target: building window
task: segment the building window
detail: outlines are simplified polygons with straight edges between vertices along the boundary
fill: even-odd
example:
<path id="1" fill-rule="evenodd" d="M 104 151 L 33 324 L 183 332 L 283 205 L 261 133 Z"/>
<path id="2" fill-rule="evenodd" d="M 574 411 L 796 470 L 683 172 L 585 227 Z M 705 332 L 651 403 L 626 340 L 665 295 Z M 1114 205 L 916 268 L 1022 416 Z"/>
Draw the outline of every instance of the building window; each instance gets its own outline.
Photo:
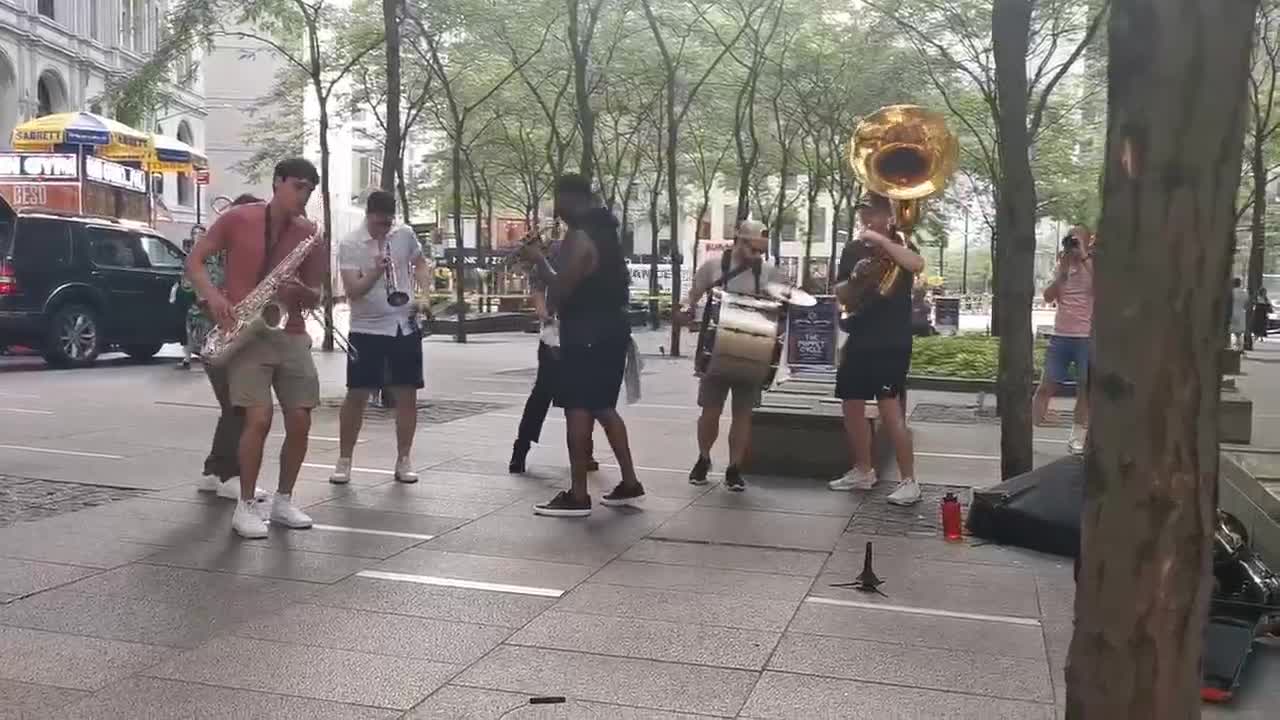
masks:
<path id="1" fill-rule="evenodd" d="M 352 157 L 352 174 L 351 187 L 353 204 L 360 205 L 366 196 L 366 191 L 370 189 L 376 189 L 380 184 L 381 164 L 370 155 L 357 151 Z"/>
<path id="2" fill-rule="evenodd" d="M 99 22 L 100 24 L 99 0 L 89 0 L 88 4 L 87 17 L 88 32 L 91 39 L 96 40 L 101 40 Z"/>
<path id="3" fill-rule="evenodd" d="M 177 199 L 179 206 L 190 207 L 194 205 L 194 188 L 191 173 L 177 173 Z M 177 133 L 177 139 L 182 142 L 194 147 L 194 140 L 192 132 L 186 121 L 182 121 L 179 125 Z"/>
<path id="4" fill-rule="evenodd" d="M 737 204 L 731 205 L 727 204 L 723 206 L 722 215 L 723 226 L 722 227 L 722 239 L 734 239 L 736 236 L 737 214 Z"/>
<path id="5" fill-rule="evenodd" d="M 55 14 L 55 0 L 38 0 L 38 13 L 50 19 L 56 19 Z"/>
<path id="6" fill-rule="evenodd" d="M 53 71 L 42 73 L 38 81 L 37 92 L 38 105 L 37 112 L 38 117 L 66 111 L 67 100 L 65 90 L 60 78 Z"/>

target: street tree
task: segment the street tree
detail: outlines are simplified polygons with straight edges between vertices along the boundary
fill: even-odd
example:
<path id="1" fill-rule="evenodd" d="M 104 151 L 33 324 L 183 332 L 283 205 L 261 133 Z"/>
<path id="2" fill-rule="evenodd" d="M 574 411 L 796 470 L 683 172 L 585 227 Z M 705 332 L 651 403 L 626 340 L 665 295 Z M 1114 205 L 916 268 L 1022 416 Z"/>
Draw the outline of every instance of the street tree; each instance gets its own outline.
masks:
<path id="1" fill-rule="evenodd" d="M 1248 85 L 1248 108 L 1245 139 L 1245 185 L 1249 193 L 1239 212 L 1250 212 L 1250 239 L 1247 272 L 1247 288 L 1250 299 L 1256 297 L 1262 285 L 1267 239 L 1268 190 L 1280 167 L 1277 143 L 1280 138 L 1280 96 L 1277 85 L 1280 80 L 1280 3 L 1275 0 L 1262 0 L 1259 5 L 1254 31 L 1254 41 Z M 1245 349 L 1252 349 L 1253 333 L 1245 333 Z M 1251 301 L 1247 317 L 1251 326 L 1254 305 Z"/>
<path id="2" fill-rule="evenodd" d="M 1220 350 L 1225 344 L 1225 285 L 1231 265 L 1233 212 L 1246 122 L 1250 43 L 1258 0 L 1113 0 L 1109 28 L 1110 57 L 1103 207 L 1096 281 L 1096 306 L 1108 310 L 1095 316 L 1096 363 L 1090 388 L 1092 426 L 1088 441 L 1081 555 L 1075 603 L 1075 628 L 1066 664 L 1067 718 L 1196 718 L 1200 716 L 1201 655 L 1210 592 L 1219 458 Z"/>

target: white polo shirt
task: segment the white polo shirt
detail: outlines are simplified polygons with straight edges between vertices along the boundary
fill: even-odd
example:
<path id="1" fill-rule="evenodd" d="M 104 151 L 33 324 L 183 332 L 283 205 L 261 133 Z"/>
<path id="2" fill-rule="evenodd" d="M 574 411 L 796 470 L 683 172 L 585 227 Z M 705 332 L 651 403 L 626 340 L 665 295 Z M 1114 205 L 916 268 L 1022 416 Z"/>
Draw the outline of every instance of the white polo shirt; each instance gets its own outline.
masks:
<path id="1" fill-rule="evenodd" d="M 379 271 L 379 277 L 364 296 L 357 298 L 348 297 L 350 313 L 350 332 L 390 336 L 395 336 L 398 330 L 405 335 L 411 334 L 413 330 L 410 320 L 413 309 L 413 302 L 395 308 L 387 302 L 386 276 Z M 422 256 L 421 247 L 415 234 L 409 226 L 401 224 L 392 228 L 387 235 L 386 244 L 394 263 L 396 281 L 399 289 L 414 297 L 414 265 Z M 372 272 L 378 267 L 378 259 L 383 252 L 379 243 L 373 239 L 364 224 L 341 241 L 338 256 L 340 270 Z"/>

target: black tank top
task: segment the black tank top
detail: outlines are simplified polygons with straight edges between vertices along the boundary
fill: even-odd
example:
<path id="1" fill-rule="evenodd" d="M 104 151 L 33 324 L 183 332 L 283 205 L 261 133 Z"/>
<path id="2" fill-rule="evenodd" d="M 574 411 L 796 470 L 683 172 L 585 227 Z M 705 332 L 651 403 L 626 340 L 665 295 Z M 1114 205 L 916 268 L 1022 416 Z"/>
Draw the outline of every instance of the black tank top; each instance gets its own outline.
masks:
<path id="1" fill-rule="evenodd" d="M 562 344 L 590 344 L 628 337 L 630 333 L 628 314 L 630 275 L 623 257 L 615 217 L 606 208 L 592 208 L 586 212 L 577 227 L 587 233 L 597 252 L 597 267 L 584 278 L 568 297 L 562 298 L 559 308 Z"/>

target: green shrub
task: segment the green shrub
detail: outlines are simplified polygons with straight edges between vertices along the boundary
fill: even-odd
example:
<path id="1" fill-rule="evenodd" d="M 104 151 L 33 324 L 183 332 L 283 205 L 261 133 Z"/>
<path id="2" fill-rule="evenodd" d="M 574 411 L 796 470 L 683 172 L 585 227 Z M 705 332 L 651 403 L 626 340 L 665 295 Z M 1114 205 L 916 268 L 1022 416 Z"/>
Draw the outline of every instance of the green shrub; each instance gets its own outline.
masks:
<path id="1" fill-rule="evenodd" d="M 970 379 L 995 380 L 998 368 L 998 338 L 980 334 L 962 334 L 957 336 L 937 336 L 922 338 L 915 338 L 913 346 L 911 374 L 925 376 L 952 377 Z M 1043 368 L 1046 340 L 1036 340 L 1034 348 L 1035 378 L 1039 378 Z"/>

